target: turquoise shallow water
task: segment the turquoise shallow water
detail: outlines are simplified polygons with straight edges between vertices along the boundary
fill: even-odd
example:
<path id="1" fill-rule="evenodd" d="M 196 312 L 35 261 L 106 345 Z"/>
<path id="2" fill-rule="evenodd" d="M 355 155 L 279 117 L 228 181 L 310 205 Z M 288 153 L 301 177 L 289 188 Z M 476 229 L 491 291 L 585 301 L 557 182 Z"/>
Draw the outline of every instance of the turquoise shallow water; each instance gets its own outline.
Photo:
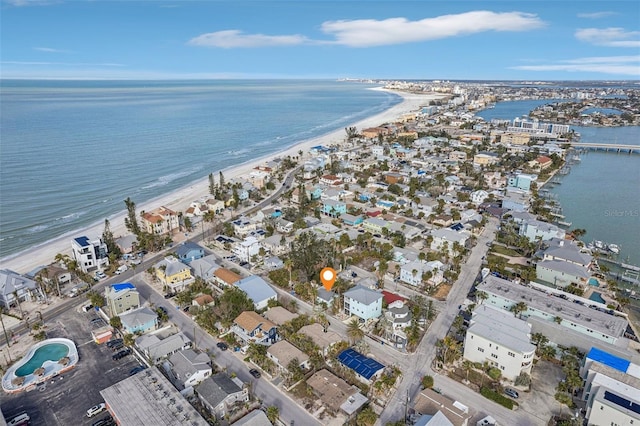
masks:
<path id="1" fill-rule="evenodd" d="M 227 80 L 205 81 L 19 81 L 1 80 L 0 125 L 0 258 L 8 257 L 74 230 L 98 223 L 124 210 L 124 198 L 131 197 L 138 205 L 214 173 L 217 177 L 219 171 L 278 151 L 302 141 L 325 134 L 382 111 L 400 102 L 400 96 L 368 89 L 374 85 L 323 80 Z"/>
<path id="2" fill-rule="evenodd" d="M 19 377 L 26 376 L 33 373 L 36 369 L 40 368 L 45 361 L 56 361 L 68 355 L 68 348 L 66 345 L 58 343 L 51 343 L 38 348 L 30 359 L 22 366 L 16 370 L 15 374 Z"/>

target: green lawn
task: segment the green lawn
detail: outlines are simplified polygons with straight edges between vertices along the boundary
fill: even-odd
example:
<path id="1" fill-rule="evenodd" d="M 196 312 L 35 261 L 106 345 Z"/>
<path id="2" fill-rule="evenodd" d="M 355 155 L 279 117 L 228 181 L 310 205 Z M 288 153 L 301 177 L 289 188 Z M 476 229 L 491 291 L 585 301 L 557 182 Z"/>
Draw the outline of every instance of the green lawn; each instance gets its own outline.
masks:
<path id="1" fill-rule="evenodd" d="M 491 247 L 491 251 L 500 254 L 512 257 L 519 257 L 522 255 L 521 254 L 514 250 L 500 245 L 495 244 Z"/>

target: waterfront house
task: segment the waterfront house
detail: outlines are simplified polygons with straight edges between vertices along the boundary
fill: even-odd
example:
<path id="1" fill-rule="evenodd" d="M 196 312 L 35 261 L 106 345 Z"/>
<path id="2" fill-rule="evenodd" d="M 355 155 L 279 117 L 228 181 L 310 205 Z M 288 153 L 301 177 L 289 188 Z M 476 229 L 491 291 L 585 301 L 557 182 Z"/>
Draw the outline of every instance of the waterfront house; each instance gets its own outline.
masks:
<path id="1" fill-rule="evenodd" d="M 169 357 L 169 360 L 173 374 L 182 389 L 195 386 L 200 383 L 212 374 L 211 360 L 206 353 L 198 353 L 191 349 L 185 349 L 176 352 Z"/>
<path id="2" fill-rule="evenodd" d="M 561 239 L 552 239 L 547 241 L 548 247 L 543 253 L 543 260 L 556 260 L 568 262 L 589 269 L 592 263 L 593 257 L 582 249 L 573 241 Z"/>
<path id="3" fill-rule="evenodd" d="M 197 244 L 190 241 L 186 241 L 176 247 L 175 252 L 179 260 L 186 264 L 188 264 L 193 261 L 200 258 L 204 257 L 204 248 Z"/>
<path id="4" fill-rule="evenodd" d="M 269 301 L 277 301 L 277 294 L 266 281 L 259 276 L 255 275 L 251 275 L 236 282 L 235 286 L 244 292 L 249 299 L 253 301 L 256 310 L 261 310 L 267 308 Z"/>
<path id="5" fill-rule="evenodd" d="M 100 237 L 92 240 L 85 236 L 81 236 L 73 239 L 71 243 L 72 255 L 78 266 L 84 273 L 87 273 L 104 268 L 109 266 L 108 248 L 106 244 Z"/>
<path id="6" fill-rule="evenodd" d="M 502 202 L 502 208 L 506 210 L 521 212 L 528 210 L 530 201 L 530 195 L 524 191 L 516 188 L 507 188 Z"/>
<path id="7" fill-rule="evenodd" d="M 236 405 L 248 403 L 250 398 L 249 393 L 249 388 L 245 386 L 238 378 L 232 378 L 228 376 L 226 372 L 221 372 L 203 380 L 195 389 L 198 399 L 211 415 L 220 420 L 222 420 Z M 262 413 L 259 409 L 255 411 Z"/>
<path id="8" fill-rule="evenodd" d="M 246 345 L 253 343 L 269 346 L 277 341 L 277 328 L 275 324 L 261 316 L 254 311 L 245 311 L 235 318 L 231 331 Z"/>
<path id="9" fill-rule="evenodd" d="M 15 272 L 8 269 L 0 270 L 0 303 L 4 308 L 9 309 L 13 306 L 17 307 L 18 302 L 23 302 L 32 301 L 35 295 L 39 294 L 40 290 L 37 287 L 37 283 L 34 281 Z"/>
<path id="10" fill-rule="evenodd" d="M 122 328 L 125 333 L 134 334 L 143 334 L 157 329 L 158 323 L 158 315 L 148 307 L 141 307 L 131 310 L 129 310 L 119 315 L 122 324 Z"/>
<path id="11" fill-rule="evenodd" d="M 170 287 L 174 291 L 181 291 L 195 280 L 191 275 L 191 269 L 186 265 L 176 258 L 172 256 L 168 256 L 154 265 L 156 275 L 160 282 Z"/>
<path id="12" fill-rule="evenodd" d="M 257 228 L 257 224 L 251 221 L 245 217 L 241 217 L 231 222 L 234 229 L 234 233 L 238 236 L 243 236 L 248 234 Z"/>
<path id="13" fill-rule="evenodd" d="M 553 224 L 546 222 L 537 220 L 526 220 L 521 223 L 519 230 L 519 235 L 525 236 L 530 242 L 545 241 L 555 238 L 562 240 L 564 239 L 566 234 L 564 230 Z"/>
<path id="14" fill-rule="evenodd" d="M 377 318 L 382 314 L 382 295 L 380 292 L 373 290 L 361 285 L 357 285 L 344 293 L 344 313 L 349 316 L 354 315 L 364 321 Z"/>
<path id="15" fill-rule="evenodd" d="M 580 287 L 584 287 L 590 277 L 588 269 L 583 266 L 560 260 L 544 260 L 536 264 L 536 274 L 537 280 L 550 284 L 557 288 L 564 288 L 568 286 L 572 283 Z"/>
<path id="16" fill-rule="evenodd" d="M 208 210 L 213 212 L 216 214 L 220 214 L 225 208 L 224 202 L 220 200 L 218 200 L 214 198 L 211 198 L 206 201 L 206 203 Z"/>
<path id="17" fill-rule="evenodd" d="M 179 229 L 179 219 L 176 212 L 163 206 L 160 207 L 148 212 L 143 212 L 141 215 L 141 228 L 147 232 L 156 235 L 167 234 Z"/>
<path id="18" fill-rule="evenodd" d="M 129 310 L 140 308 L 140 297 L 136 288 L 130 283 L 123 283 L 121 284 L 115 284 L 105 287 L 105 301 L 111 317 L 117 316 Z"/>
<path id="19" fill-rule="evenodd" d="M 267 350 L 267 357 L 275 363 L 281 371 L 287 371 L 291 362 L 295 360 L 300 368 L 306 370 L 310 367 L 309 356 L 297 348 L 286 340 L 281 340 L 270 346 Z"/>

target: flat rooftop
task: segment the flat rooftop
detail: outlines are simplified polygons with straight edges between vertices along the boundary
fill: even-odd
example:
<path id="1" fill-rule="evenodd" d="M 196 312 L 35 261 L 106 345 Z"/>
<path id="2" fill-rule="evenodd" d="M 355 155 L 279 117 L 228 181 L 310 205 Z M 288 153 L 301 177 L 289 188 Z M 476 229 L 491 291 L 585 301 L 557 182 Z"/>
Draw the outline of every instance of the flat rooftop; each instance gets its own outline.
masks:
<path id="1" fill-rule="evenodd" d="M 566 320 L 609 336 L 616 338 L 622 337 L 628 323 L 625 318 L 613 315 L 594 309 L 587 305 L 570 301 L 543 291 L 514 283 L 504 279 L 489 275 L 482 283 L 477 286 L 477 290 L 509 300 L 514 303 L 523 302 L 529 307 L 549 314 L 552 318 L 558 316 Z"/>
<path id="2" fill-rule="evenodd" d="M 121 381 L 105 389 L 100 392 L 109 410 L 118 424 L 132 426 L 144 426 L 148 425 L 161 426 L 187 425 L 194 426 L 209 426 L 205 420 L 154 366 L 135 375 Z"/>

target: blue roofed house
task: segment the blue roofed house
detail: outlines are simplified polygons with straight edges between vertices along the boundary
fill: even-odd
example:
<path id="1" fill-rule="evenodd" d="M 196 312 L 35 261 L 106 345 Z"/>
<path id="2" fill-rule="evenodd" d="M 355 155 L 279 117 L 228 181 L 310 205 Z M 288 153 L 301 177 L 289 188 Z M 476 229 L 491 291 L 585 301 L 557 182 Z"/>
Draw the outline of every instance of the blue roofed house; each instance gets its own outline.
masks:
<path id="1" fill-rule="evenodd" d="M 331 217 L 338 217 L 343 214 L 347 211 L 345 202 L 331 199 L 327 199 L 322 202 L 322 213 Z"/>
<path id="2" fill-rule="evenodd" d="M 620 425 L 630 425 L 640 423 L 640 366 L 636 364 L 637 355 L 628 350 L 612 349 L 616 354 L 610 353 L 593 346 L 585 357 L 580 369 L 580 377 L 585 381 L 581 398 L 585 406 L 585 417 L 589 425 L 613 424 Z"/>
<path id="3" fill-rule="evenodd" d="M 140 308 L 134 309 L 121 314 L 120 319 L 122 323 L 122 328 L 126 333 L 133 334 L 146 333 L 157 329 L 158 321 L 158 315 L 148 307 L 142 307 Z"/>
<path id="4" fill-rule="evenodd" d="M 356 226 L 361 224 L 364 220 L 362 216 L 360 215 L 352 215 L 347 213 L 340 215 L 340 218 L 344 224 L 351 226 Z"/>
<path id="5" fill-rule="evenodd" d="M 358 379 L 368 385 L 381 375 L 384 370 L 385 366 L 373 359 L 369 358 L 358 352 L 350 348 L 348 348 L 340 353 L 337 358 L 340 363 L 353 371 Z"/>
<path id="6" fill-rule="evenodd" d="M 114 284 L 105 288 L 105 297 L 106 305 L 112 317 L 121 315 L 123 313 L 129 310 L 140 308 L 140 296 L 135 286 L 130 283 L 121 283 L 119 284 Z"/>
<path id="7" fill-rule="evenodd" d="M 189 241 L 186 241 L 178 246 L 175 250 L 175 252 L 179 260 L 186 264 L 188 264 L 194 260 L 199 259 L 205 256 L 204 248 L 197 244 Z"/>
<path id="8" fill-rule="evenodd" d="M 374 319 L 380 317 L 382 313 L 382 301 L 383 297 L 381 292 L 375 291 L 361 285 L 357 285 L 344 293 L 344 311 L 346 315 L 354 315 L 365 321 L 370 319 Z"/>
<path id="9" fill-rule="evenodd" d="M 236 282 L 234 285 L 247 294 L 247 297 L 253 301 L 256 310 L 261 310 L 267 308 L 269 300 L 277 301 L 277 294 L 265 280 L 258 276 L 253 275 L 242 279 Z"/>

